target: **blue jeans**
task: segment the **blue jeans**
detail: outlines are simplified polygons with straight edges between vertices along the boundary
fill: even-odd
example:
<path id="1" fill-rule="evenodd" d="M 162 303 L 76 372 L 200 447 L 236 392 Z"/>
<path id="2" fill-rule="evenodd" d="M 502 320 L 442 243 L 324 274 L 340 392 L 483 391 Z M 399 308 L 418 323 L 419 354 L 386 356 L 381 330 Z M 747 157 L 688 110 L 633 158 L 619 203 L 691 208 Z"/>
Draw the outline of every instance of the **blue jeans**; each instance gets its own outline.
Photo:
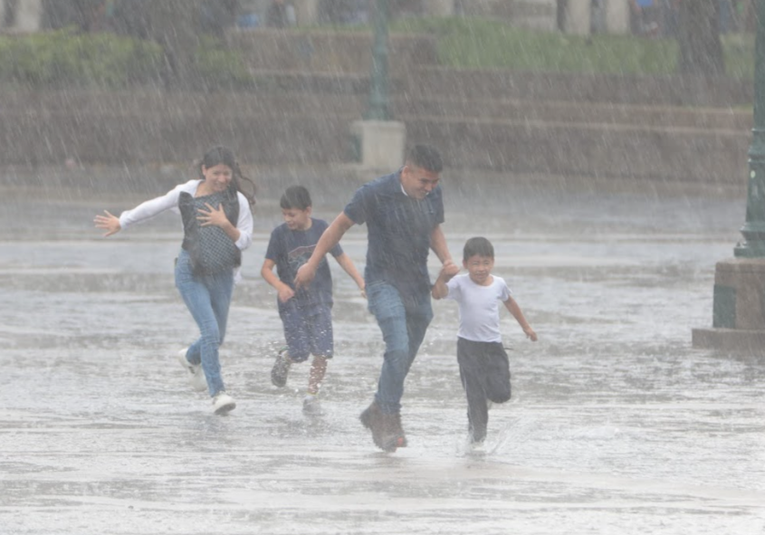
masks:
<path id="1" fill-rule="evenodd" d="M 383 413 L 399 413 L 401 406 L 400 401 L 403 395 L 404 381 L 412 364 L 433 316 L 429 292 L 403 301 L 398 291 L 393 285 L 383 282 L 375 282 L 366 287 L 369 311 L 375 316 L 382 333 L 385 346 L 384 360 L 378 384 L 378 389 L 375 399 Z"/>
<path id="2" fill-rule="evenodd" d="M 193 274 L 189 254 L 184 250 L 180 250 L 175 269 L 175 283 L 187 307 L 198 326 L 201 334 L 200 338 L 189 347 L 186 358 L 192 364 L 201 364 L 206 378 L 209 392 L 212 397 L 225 388 L 222 380 L 219 358 L 219 347 L 223 342 L 226 330 L 227 318 L 233 290 L 233 270 L 227 270 L 218 274 L 197 276 Z"/>

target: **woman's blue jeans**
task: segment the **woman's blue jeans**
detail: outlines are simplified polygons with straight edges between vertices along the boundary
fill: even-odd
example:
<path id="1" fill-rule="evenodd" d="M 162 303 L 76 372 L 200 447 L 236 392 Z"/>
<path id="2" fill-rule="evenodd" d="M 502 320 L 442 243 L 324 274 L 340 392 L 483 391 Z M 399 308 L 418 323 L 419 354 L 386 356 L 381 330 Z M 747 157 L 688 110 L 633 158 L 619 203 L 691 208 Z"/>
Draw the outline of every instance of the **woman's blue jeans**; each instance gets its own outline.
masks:
<path id="1" fill-rule="evenodd" d="M 433 316 L 430 296 L 428 292 L 418 296 L 408 296 L 404 300 L 395 286 L 384 282 L 375 282 L 366 287 L 369 311 L 375 316 L 382 333 L 385 346 L 384 360 L 378 384 L 378 390 L 374 398 L 383 413 L 399 413 L 401 406 L 400 401 L 403 395 L 405 379 L 413 362 Z"/>
<path id="2" fill-rule="evenodd" d="M 193 274 L 189 254 L 184 250 L 180 250 L 175 269 L 175 283 L 187 307 L 198 326 L 201 334 L 200 338 L 189 347 L 186 358 L 192 364 L 201 364 L 206 378 L 209 392 L 212 397 L 225 388 L 222 380 L 219 356 L 219 348 L 225 337 L 227 318 L 233 290 L 233 270 L 227 270 L 218 274 L 197 276 Z"/>

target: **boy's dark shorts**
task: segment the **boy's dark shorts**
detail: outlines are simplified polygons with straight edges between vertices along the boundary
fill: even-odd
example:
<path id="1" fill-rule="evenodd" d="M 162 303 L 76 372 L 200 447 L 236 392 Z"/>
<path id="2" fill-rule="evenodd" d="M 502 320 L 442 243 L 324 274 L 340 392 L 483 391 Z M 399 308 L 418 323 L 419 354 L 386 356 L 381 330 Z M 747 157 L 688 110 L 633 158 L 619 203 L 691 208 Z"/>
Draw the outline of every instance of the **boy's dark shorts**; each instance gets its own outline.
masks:
<path id="1" fill-rule="evenodd" d="M 333 351 L 333 338 L 331 304 L 315 304 L 302 307 L 294 298 L 281 306 L 280 314 L 290 357 L 295 362 L 302 362 L 308 359 L 310 355 L 321 356 L 332 359 Z"/>
<path id="2" fill-rule="evenodd" d="M 509 400 L 511 396 L 510 373 L 508 356 L 501 342 L 480 342 L 468 340 L 458 337 L 457 350 L 457 355 L 461 379 L 469 397 L 473 393 L 479 392 L 494 403 L 503 403 Z"/>

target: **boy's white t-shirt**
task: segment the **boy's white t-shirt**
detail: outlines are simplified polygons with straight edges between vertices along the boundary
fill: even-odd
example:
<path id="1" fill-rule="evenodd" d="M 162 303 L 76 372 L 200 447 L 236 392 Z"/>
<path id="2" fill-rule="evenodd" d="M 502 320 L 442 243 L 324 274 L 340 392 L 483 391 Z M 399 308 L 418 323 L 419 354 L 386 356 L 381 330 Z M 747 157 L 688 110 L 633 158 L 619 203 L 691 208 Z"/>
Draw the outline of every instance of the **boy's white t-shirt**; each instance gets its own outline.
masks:
<path id="1" fill-rule="evenodd" d="M 459 308 L 459 322 L 458 337 L 479 342 L 501 342 L 499 303 L 507 301 L 512 294 L 504 279 L 492 274 L 493 282 L 487 286 L 482 286 L 475 283 L 470 279 L 469 274 L 461 274 L 454 277 L 447 282 L 448 293 L 446 298 L 457 301 Z"/>

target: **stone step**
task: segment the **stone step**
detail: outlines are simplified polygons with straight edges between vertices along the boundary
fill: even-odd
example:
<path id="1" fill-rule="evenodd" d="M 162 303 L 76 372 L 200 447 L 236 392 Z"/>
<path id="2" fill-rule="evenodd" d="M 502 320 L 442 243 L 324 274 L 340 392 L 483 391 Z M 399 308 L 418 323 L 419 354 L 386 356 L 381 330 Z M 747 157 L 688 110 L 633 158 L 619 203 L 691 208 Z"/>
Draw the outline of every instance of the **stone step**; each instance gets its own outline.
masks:
<path id="1" fill-rule="evenodd" d="M 243 111 L 222 113 L 216 106 L 187 110 L 171 97 L 163 100 L 164 112 L 121 114 L 104 111 L 100 114 L 82 115 L 61 112 L 38 117 L 30 113 L 2 114 L 0 136 L 6 165 L 60 163 L 68 159 L 85 163 L 164 162 L 190 162 L 213 140 L 233 147 L 246 163 L 270 165 L 295 164 L 332 164 L 352 161 L 350 125 L 358 116 L 354 114 L 309 114 L 285 113 L 280 116 Z M 513 173 L 545 173 L 608 177 L 666 179 L 712 184 L 740 184 L 746 180 L 748 150 L 750 138 L 747 132 L 594 124 L 554 123 L 413 115 L 403 115 L 409 143 L 428 142 L 442 149 L 447 167 L 457 170 L 481 169 Z"/>
<path id="2" fill-rule="evenodd" d="M 605 103 L 524 100 L 520 99 L 473 99 L 469 100 L 447 97 L 414 98 L 400 95 L 391 98 L 391 109 L 394 117 L 405 116 L 414 120 L 417 116 L 450 118 L 465 121 L 511 121 L 519 124 L 536 123 L 553 125 L 579 124 L 594 127 L 602 126 L 645 127 L 660 129 L 692 129 L 726 131 L 748 133 L 752 127 L 752 110 L 745 108 L 705 108 L 670 106 L 624 105 Z M 277 119 L 284 116 L 331 115 L 360 118 L 367 107 L 368 98 L 363 94 L 343 95 L 287 91 L 263 93 L 188 93 L 175 95 L 173 99 L 184 114 L 204 113 L 205 108 L 212 107 L 225 116 L 244 114 Z M 109 106 L 97 107 L 93 105 L 92 94 L 87 92 L 70 92 L 65 110 L 61 108 L 60 97 L 53 93 L 37 93 L 34 107 L 30 107 L 29 95 L 21 92 L 7 92 L 4 97 L 9 115 L 18 110 L 43 118 L 52 114 L 75 113 L 81 117 L 92 117 L 166 113 L 163 102 L 151 92 L 114 92 L 114 101 Z"/>
<path id="3" fill-rule="evenodd" d="M 719 77 L 669 75 L 645 76 L 599 74 L 527 72 L 483 69 L 450 69 L 438 67 L 425 67 L 408 75 L 403 73 L 395 78 L 394 90 L 410 98 L 448 97 L 457 100 L 515 99 L 541 101 L 662 106 L 685 106 L 689 105 L 713 107 L 750 106 L 753 101 L 753 81 Z"/>
<path id="4" fill-rule="evenodd" d="M 520 99 L 462 100 L 446 98 L 411 99 L 399 97 L 391 101 L 395 115 L 420 116 L 434 116 L 464 120 L 472 119 L 482 121 L 508 120 L 521 123 L 560 124 L 575 123 L 594 127 L 601 126 L 647 127 L 669 129 L 692 129 L 748 132 L 752 127 L 752 113 L 751 109 L 715 108 L 697 108 L 662 106 L 626 105 L 525 100 Z"/>
<path id="5" fill-rule="evenodd" d="M 754 86 L 751 81 L 730 78 L 670 75 L 658 76 L 645 76 L 527 72 L 492 70 L 451 69 L 436 67 L 422 67 L 410 72 L 400 72 L 392 76 L 389 84 L 391 95 L 413 99 L 446 98 L 457 100 L 505 100 L 552 101 L 583 103 L 621 104 L 655 106 L 702 106 L 716 108 L 752 106 Z M 260 69 L 252 71 L 257 81 L 259 93 L 291 91 L 365 96 L 369 94 L 369 73 L 320 73 L 303 70 L 281 71 Z"/>
<path id="6" fill-rule="evenodd" d="M 212 141 L 232 146 L 245 162 L 273 165 L 288 164 L 332 164 L 352 161 L 350 125 L 362 117 L 367 100 L 357 95 L 322 95 L 231 93 L 96 92 L 84 91 L 33 93 L 5 91 L 0 96 L 0 137 L 4 165 L 61 163 L 69 159 L 86 163 L 177 162 L 191 161 Z M 747 113 L 730 111 L 597 105 L 572 106 L 568 103 L 497 100 L 469 104 L 459 99 L 408 99 L 400 95 L 392 102 L 397 118 L 406 124 L 408 143 L 429 142 L 441 148 L 448 166 L 454 169 L 482 169 L 500 172 L 571 174 L 590 176 L 684 180 L 709 184 L 741 184 L 747 176 L 747 153 L 751 139 Z"/>
<path id="7" fill-rule="evenodd" d="M 751 137 L 746 132 L 718 131 L 601 125 L 530 123 L 502 121 L 467 121 L 450 118 L 427 118 L 421 116 L 412 121 L 406 120 L 408 141 L 426 140 L 443 149 L 448 165 L 468 169 L 472 167 L 517 173 L 550 173 L 554 174 L 684 181 L 718 185 L 745 183 L 747 174 L 747 152 Z"/>

